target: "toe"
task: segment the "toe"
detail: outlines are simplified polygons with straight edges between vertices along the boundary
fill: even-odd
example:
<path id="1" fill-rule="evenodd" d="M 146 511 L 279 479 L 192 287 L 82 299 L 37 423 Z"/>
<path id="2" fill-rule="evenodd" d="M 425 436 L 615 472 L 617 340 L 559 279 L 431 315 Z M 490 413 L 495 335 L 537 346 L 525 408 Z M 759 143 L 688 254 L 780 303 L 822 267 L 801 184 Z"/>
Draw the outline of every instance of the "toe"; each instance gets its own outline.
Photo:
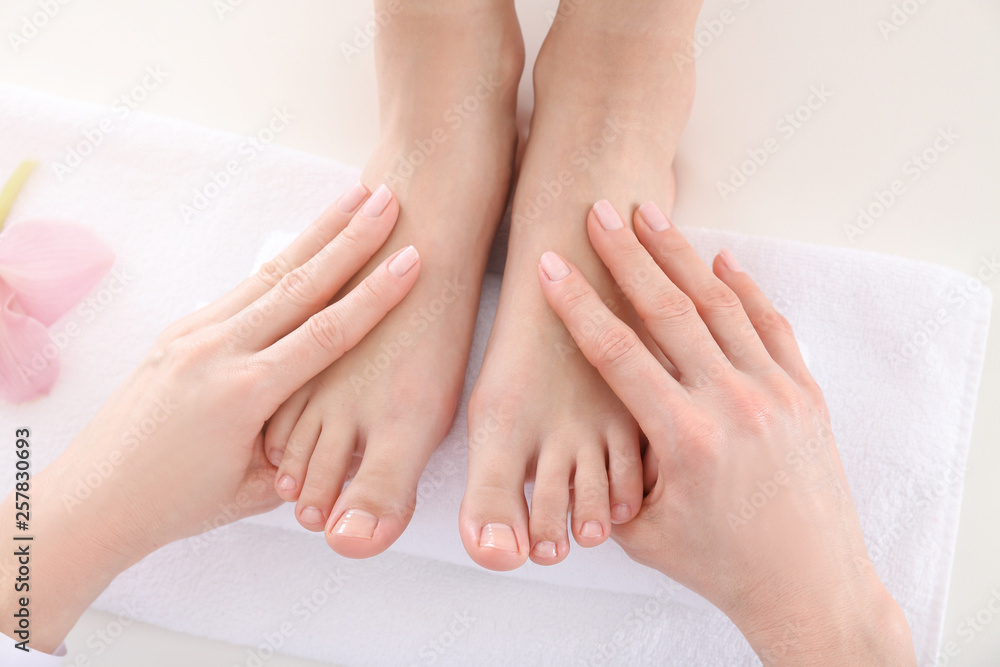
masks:
<path id="1" fill-rule="evenodd" d="M 334 505 L 326 525 L 326 539 L 331 548 L 341 555 L 350 558 L 367 558 L 383 552 L 399 537 L 409 522 L 415 506 L 417 485 L 430 455 L 437 443 L 414 442 L 412 430 L 386 431 L 369 433 L 360 466 L 355 476 Z"/>
<path id="2" fill-rule="evenodd" d="M 322 531 L 335 501 L 342 489 L 356 444 L 353 435 L 349 436 L 337 429 L 335 420 L 329 420 L 321 431 L 317 444 L 312 453 L 298 499 L 296 513 L 299 523 L 308 530 L 316 532 Z"/>
<path id="3" fill-rule="evenodd" d="M 573 533 L 577 543 L 584 547 L 592 547 L 603 543 L 610 534 L 610 514 L 608 476 L 604 454 L 604 446 L 584 446 L 577 456 L 577 463 L 574 479 L 573 515 L 572 519 Z"/>
<path id="4" fill-rule="evenodd" d="M 499 571 L 511 570 L 523 565 L 529 553 L 528 512 L 524 491 L 526 461 L 524 455 L 512 456 L 510 449 L 496 446 L 505 439 L 491 437 L 489 443 L 483 443 L 470 453 L 467 487 L 460 509 L 460 528 L 462 541 L 470 557 L 483 568 Z"/>
<path id="5" fill-rule="evenodd" d="M 279 496 L 286 501 L 293 502 L 298 500 L 311 458 L 320 434 L 322 425 L 322 415 L 308 404 L 295 424 L 288 438 L 275 478 L 275 487 Z"/>
<path id="6" fill-rule="evenodd" d="M 268 460 L 275 466 L 279 466 L 290 437 L 295 426 L 300 419 L 308 400 L 308 394 L 303 388 L 296 392 L 283 404 L 279 408 L 268 422 L 264 442 L 265 454 Z"/>
<path id="7" fill-rule="evenodd" d="M 608 474 L 611 522 L 615 524 L 621 524 L 630 521 L 636 514 L 641 504 L 643 493 L 643 471 L 640 451 L 638 427 L 632 424 L 610 429 L 608 435 Z"/>
<path id="8" fill-rule="evenodd" d="M 564 449 L 551 447 L 543 449 L 538 462 L 530 510 L 529 529 L 531 549 L 530 556 L 533 562 L 543 565 L 551 565 L 562 561 L 568 554 L 570 549 L 567 526 L 570 497 L 569 487 L 571 482 L 572 458 Z"/>

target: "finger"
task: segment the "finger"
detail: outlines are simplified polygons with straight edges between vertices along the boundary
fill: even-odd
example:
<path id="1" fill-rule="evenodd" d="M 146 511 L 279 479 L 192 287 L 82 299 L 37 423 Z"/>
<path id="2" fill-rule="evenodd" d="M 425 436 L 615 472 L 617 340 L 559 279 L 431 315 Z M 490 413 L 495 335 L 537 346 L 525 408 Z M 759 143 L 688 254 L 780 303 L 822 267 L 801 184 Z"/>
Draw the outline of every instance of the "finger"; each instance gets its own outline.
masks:
<path id="1" fill-rule="evenodd" d="M 654 203 L 650 202 L 638 208 L 634 216 L 635 235 L 673 283 L 691 299 L 719 347 L 735 367 L 745 370 L 751 370 L 770 365 L 772 361 L 749 319 L 738 297 L 701 259 L 684 236 L 666 217 Z M 598 224 L 597 237 L 609 236 L 600 233 Z"/>
<path id="2" fill-rule="evenodd" d="M 270 290 L 224 324 L 227 335 L 240 342 L 244 349 L 255 350 L 263 349 L 297 327 L 319 310 L 364 266 L 386 241 L 398 217 L 399 207 L 391 192 L 383 184 L 371 197 L 342 232 L 310 259 L 288 273 Z"/>
<path id="3" fill-rule="evenodd" d="M 599 201 L 588 214 L 588 229 L 593 246 L 643 321 L 644 325 L 658 346 L 680 373 L 682 381 L 691 384 L 691 378 L 701 377 L 712 364 L 721 364 L 731 368 L 691 299 L 668 278 L 608 201 Z"/>
<path id="4" fill-rule="evenodd" d="M 270 392 L 275 403 L 281 404 L 296 390 L 356 345 L 394 307 L 404 298 L 416 281 L 420 271 L 420 258 L 414 246 L 408 246 L 390 256 L 357 286 L 341 299 L 311 317 L 296 329 L 272 345 L 253 355 L 248 362 L 253 367 L 258 367 L 263 389 Z"/>
<path id="5" fill-rule="evenodd" d="M 242 281 L 239 285 L 200 312 L 204 320 L 201 325 L 220 322 L 239 312 L 273 288 L 283 277 L 309 260 L 341 233 L 368 198 L 369 190 L 359 182 L 345 192 L 278 255 L 261 266 L 255 274 Z"/>
<path id="6" fill-rule="evenodd" d="M 729 286 L 739 298 L 750 320 L 771 358 L 791 376 L 802 384 L 806 381 L 812 385 L 813 380 L 805 364 L 791 326 L 787 319 L 780 314 L 749 275 L 744 272 L 729 250 L 724 249 L 714 260 L 713 269 L 718 277 Z"/>
<path id="7" fill-rule="evenodd" d="M 539 277 L 542 289 L 549 304 L 560 318 L 589 362 L 598 370 L 647 434 L 664 432 L 664 410 L 671 404 L 686 402 L 686 394 L 675 379 L 656 360 L 634 332 L 610 311 L 581 272 L 554 253 L 548 252 L 542 256 L 539 268 Z"/>

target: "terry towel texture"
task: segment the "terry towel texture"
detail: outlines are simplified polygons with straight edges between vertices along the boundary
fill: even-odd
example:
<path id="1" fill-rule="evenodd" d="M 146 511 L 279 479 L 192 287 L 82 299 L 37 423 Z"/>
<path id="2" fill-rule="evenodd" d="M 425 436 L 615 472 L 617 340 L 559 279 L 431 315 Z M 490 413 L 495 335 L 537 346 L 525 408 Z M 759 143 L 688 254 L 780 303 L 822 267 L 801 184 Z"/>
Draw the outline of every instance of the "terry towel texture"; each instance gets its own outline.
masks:
<path id="1" fill-rule="evenodd" d="M 574 546 L 567 562 L 549 569 L 529 565 L 506 576 L 474 570 L 457 535 L 457 510 L 465 482 L 465 399 L 454 427 L 424 474 L 418 507 L 410 527 L 390 553 L 365 563 L 341 559 L 293 521 L 289 507 L 165 548 L 120 577 L 96 605 L 174 629 L 295 654 L 351 664 L 746 664 L 755 661 L 749 648 L 727 619 L 697 596 L 630 562 L 613 543 L 589 551 Z M 272 146 L 255 147 L 244 138 L 137 113 L 123 119 L 108 109 L 69 102 L 13 87 L 0 86 L 0 174 L 9 174 L 24 157 L 42 160 L 12 211 L 9 225 L 40 217 L 80 221 L 96 230 L 119 254 L 115 273 L 91 295 L 93 301 L 52 327 L 55 335 L 75 324 L 73 336 L 62 336 L 63 373 L 50 397 L 0 412 L 0 434 L 24 425 L 33 428 L 36 471 L 57 456 L 142 355 L 165 325 L 224 292 L 252 269 L 263 248 L 300 229 L 358 177 L 356 168 Z M 686 233 L 704 257 L 728 246 L 795 326 L 812 370 L 827 395 L 841 452 L 876 568 L 909 617 L 921 664 L 933 661 L 941 633 L 968 447 L 989 317 L 990 293 L 969 277 L 952 270 L 898 258 L 687 227 Z M 497 299 L 499 275 L 487 278 L 466 384 L 466 398 L 478 371 Z M 67 152 L 79 153 L 104 118 L 111 127 L 77 164 Z M 218 175 L 236 161 L 240 174 L 227 180 Z M 0 479 L 10 489 L 12 467 L 3 466 Z M 4 461 L 12 455 L 9 437 L 0 446 Z"/>

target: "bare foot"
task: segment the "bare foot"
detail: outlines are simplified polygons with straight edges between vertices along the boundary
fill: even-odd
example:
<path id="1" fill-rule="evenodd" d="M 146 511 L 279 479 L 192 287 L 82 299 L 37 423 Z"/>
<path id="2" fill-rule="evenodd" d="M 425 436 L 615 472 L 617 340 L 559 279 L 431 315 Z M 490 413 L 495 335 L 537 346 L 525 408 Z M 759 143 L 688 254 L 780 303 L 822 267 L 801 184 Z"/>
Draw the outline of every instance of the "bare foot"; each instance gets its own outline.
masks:
<path id="1" fill-rule="evenodd" d="M 672 164 L 677 140 L 688 118 L 694 90 L 694 69 L 679 69 L 670 53 L 687 47 L 699 7 L 658 0 L 615 0 L 598 4 L 565 0 L 541 51 L 534 72 L 536 98 L 529 139 L 516 191 L 508 256 L 498 311 L 481 373 L 470 404 L 470 433 L 486 436 L 471 438 L 468 482 L 460 517 L 462 539 L 471 557 L 482 566 L 500 571 L 519 567 L 529 556 L 538 564 L 555 564 L 568 555 L 567 515 L 571 512 L 574 541 L 588 548 L 602 543 L 610 534 L 611 524 L 629 521 L 639 509 L 643 494 L 639 431 L 631 416 L 580 352 L 544 300 L 538 281 L 538 263 L 543 252 L 553 249 L 576 263 L 621 317 L 634 324 L 636 316 L 593 251 L 587 237 L 586 220 L 593 203 L 606 198 L 626 221 L 643 201 L 657 201 L 669 211 L 674 195 Z M 533 477 L 530 517 L 523 484 Z"/>
<path id="2" fill-rule="evenodd" d="M 423 271 L 411 294 L 358 346 L 297 393 L 272 418 L 265 438 L 268 457 L 279 466 L 275 484 L 280 496 L 296 503 L 299 524 L 313 531 L 324 530 L 330 547 L 346 557 L 369 557 L 386 549 L 401 535 L 415 508 L 417 483 L 430 455 L 450 429 L 461 393 L 488 252 L 507 199 L 517 136 L 514 119 L 517 86 L 523 66 L 523 45 L 512 3 L 501 0 L 445 0 L 392 4 L 397 10 L 379 35 L 375 46 L 380 90 L 381 143 L 363 173 L 362 181 L 370 190 L 385 182 L 401 205 L 401 215 L 383 251 L 358 273 L 355 284 L 394 249 L 413 243 L 423 259 Z M 359 202 L 348 195 L 342 203 L 356 208 Z M 346 489 L 343 482 L 357 470 Z"/>

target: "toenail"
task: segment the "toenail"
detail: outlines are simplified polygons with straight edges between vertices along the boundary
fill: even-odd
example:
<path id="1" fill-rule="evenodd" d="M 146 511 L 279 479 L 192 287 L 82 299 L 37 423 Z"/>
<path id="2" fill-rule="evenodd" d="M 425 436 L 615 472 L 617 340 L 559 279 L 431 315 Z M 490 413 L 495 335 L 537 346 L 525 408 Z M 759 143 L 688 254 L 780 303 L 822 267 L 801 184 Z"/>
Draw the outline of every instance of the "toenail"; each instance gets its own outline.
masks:
<path id="1" fill-rule="evenodd" d="M 581 537 L 592 538 L 602 537 L 603 533 L 603 528 L 602 524 L 596 521 L 587 521 L 582 525 L 580 532 Z"/>
<path id="2" fill-rule="evenodd" d="M 610 231 L 621 229 L 624 227 L 624 223 L 610 202 L 606 200 L 602 200 L 593 205 L 593 210 L 599 222 L 604 229 Z"/>
<path id="3" fill-rule="evenodd" d="M 569 275 L 570 270 L 566 263 L 556 254 L 552 252 L 545 252 L 540 259 L 540 264 L 542 269 L 551 282 L 557 282 L 563 279 Z"/>
<path id="4" fill-rule="evenodd" d="M 360 213 L 368 218 L 376 218 L 382 214 L 391 199 L 392 195 L 387 186 L 383 184 L 379 186 L 362 208 Z"/>
<path id="5" fill-rule="evenodd" d="M 337 206 L 340 211 L 346 213 L 351 213 L 357 208 L 368 194 L 368 190 L 361 182 L 357 182 L 337 200 Z"/>
<path id="6" fill-rule="evenodd" d="M 296 485 L 294 478 L 287 474 L 285 474 L 279 479 L 278 484 L 278 488 L 282 490 L 291 490 L 295 489 Z"/>
<path id="7" fill-rule="evenodd" d="M 332 532 L 337 535 L 347 537 L 367 539 L 372 539 L 378 521 L 377 517 L 367 511 L 361 510 L 353 509 L 345 512 L 336 524 Z"/>
<path id="8" fill-rule="evenodd" d="M 631 516 L 631 509 L 629 505 L 620 503 L 621 504 L 615 504 L 611 509 L 611 515 L 613 520 L 617 522 L 625 522 L 629 520 Z"/>
<path id="9" fill-rule="evenodd" d="M 535 557 L 540 558 L 551 559 L 557 557 L 557 548 L 555 543 L 550 541 L 543 541 L 536 544 L 532 552 Z"/>
<path id="10" fill-rule="evenodd" d="M 300 520 L 308 524 L 313 524 L 322 523 L 324 519 L 323 513 L 318 509 L 314 507 L 305 507 L 300 514 Z"/>
<path id="11" fill-rule="evenodd" d="M 271 464 L 277 467 L 279 465 L 283 455 L 283 450 L 272 448 L 267 450 L 266 454 L 267 458 Z"/>
<path id="12" fill-rule="evenodd" d="M 514 553 L 518 552 L 517 540 L 514 531 L 510 526 L 500 523 L 491 523 L 483 526 L 481 533 L 479 545 L 482 548 L 487 548 Z"/>

